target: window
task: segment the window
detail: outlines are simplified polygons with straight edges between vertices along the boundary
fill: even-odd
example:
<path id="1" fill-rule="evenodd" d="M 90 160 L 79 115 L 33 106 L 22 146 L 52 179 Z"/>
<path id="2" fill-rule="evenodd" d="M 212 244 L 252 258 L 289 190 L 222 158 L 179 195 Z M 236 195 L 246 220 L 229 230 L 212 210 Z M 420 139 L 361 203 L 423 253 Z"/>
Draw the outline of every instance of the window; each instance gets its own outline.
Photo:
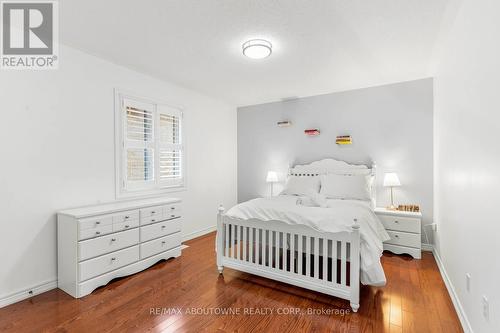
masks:
<path id="1" fill-rule="evenodd" d="M 116 126 L 117 130 L 117 150 L 116 154 L 117 162 L 117 197 L 145 194 L 152 194 L 171 189 L 182 188 L 184 184 L 184 152 L 182 132 L 183 116 L 179 109 L 153 102 L 127 96 L 117 92 Z"/>

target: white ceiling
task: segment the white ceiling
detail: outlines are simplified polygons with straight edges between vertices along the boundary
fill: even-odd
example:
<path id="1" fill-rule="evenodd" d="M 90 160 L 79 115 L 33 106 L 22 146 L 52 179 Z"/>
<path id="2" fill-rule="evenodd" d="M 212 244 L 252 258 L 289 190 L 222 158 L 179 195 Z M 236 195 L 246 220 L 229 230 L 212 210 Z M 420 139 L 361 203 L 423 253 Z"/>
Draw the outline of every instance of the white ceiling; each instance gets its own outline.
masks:
<path id="1" fill-rule="evenodd" d="M 65 0 L 60 2 L 60 33 L 62 42 L 114 62 L 187 87 L 240 106 L 267 102 L 292 97 L 300 97 L 428 77 L 435 43 L 439 33 L 448 0 L 198 0 Z M 242 55 L 241 44 L 249 38 L 265 38 L 273 43 L 273 55 L 263 60 L 251 60 Z"/>

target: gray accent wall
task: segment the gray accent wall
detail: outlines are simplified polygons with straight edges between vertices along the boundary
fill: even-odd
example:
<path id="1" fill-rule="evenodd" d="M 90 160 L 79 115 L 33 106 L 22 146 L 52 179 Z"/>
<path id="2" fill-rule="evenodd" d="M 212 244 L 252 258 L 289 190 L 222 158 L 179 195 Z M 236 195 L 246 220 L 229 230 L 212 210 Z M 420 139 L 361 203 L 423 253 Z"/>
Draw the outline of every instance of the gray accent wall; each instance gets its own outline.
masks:
<path id="1" fill-rule="evenodd" d="M 370 164 L 375 161 L 377 165 L 377 205 L 383 207 L 390 203 L 389 189 L 382 187 L 384 172 L 397 172 L 403 186 L 394 190 L 396 204 L 420 204 L 426 224 L 432 223 L 433 209 L 433 82 L 431 78 L 407 82 L 265 104 L 242 107 L 238 108 L 238 202 L 270 194 L 270 185 L 265 182 L 267 171 L 271 170 L 279 172 L 281 182 L 274 186 L 275 193 L 281 190 L 289 167 L 298 164 L 308 163 L 323 158 L 334 158 L 353 163 Z M 334 144 L 337 135 L 352 135 L 353 145 L 341 146 Z M 318 128 L 322 133 L 316 137 L 307 137 L 303 131 L 309 128 Z M 281 128 L 277 126 L 277 121 L 290 120 L 293 126 Z M 426 243 L 431 242 L 423 231 L 422 240 Z M 430 228 L 425 228 L 426 233 L 431 237 Z"/>

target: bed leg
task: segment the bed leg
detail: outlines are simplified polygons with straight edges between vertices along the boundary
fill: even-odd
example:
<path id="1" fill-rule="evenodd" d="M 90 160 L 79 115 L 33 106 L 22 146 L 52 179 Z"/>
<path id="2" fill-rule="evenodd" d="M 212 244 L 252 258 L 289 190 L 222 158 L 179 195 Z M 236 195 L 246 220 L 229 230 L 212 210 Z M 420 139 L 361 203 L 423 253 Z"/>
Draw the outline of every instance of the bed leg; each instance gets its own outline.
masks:
<path id="1" fill-rule="evenodd" d="M 222 266 L 218 266 L 218 270 L 219 274 L 223 274 L 223 271 L 224 267 Z"/>
<path id="2" fill-rule="evenodd" d="M 358 310 L 360 306 L 360 304 L 358 304 L 350 303 L 350 305 L 354 313 L 356 313 Z"/>

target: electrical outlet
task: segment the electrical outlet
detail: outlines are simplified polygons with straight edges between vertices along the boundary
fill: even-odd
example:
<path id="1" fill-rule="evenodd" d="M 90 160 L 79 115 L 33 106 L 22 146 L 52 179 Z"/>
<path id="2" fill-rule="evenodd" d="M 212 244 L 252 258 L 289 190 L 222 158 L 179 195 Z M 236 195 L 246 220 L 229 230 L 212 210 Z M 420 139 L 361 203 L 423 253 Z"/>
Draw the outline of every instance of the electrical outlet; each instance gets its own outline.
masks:
<path id="1" fill-rule="evenodd" d="M 466 275 L 466 288 L 467 292 L 470 292 L 471 280 L 471 275 L 472 274 L 468 273 Z"/>
<path id="2" fill-rule="evenodd" d="M 431 224 L 432 230 L 436 232 L 437 230 L 437 223 L 433 223 Z"/>
<path id="3" fill-rule="evenodd" d="M 483 295 L 482 298 L 483 311 L 483 315 L 487 321 L 489 318 L 489 302 L 486 296 Z"/>

